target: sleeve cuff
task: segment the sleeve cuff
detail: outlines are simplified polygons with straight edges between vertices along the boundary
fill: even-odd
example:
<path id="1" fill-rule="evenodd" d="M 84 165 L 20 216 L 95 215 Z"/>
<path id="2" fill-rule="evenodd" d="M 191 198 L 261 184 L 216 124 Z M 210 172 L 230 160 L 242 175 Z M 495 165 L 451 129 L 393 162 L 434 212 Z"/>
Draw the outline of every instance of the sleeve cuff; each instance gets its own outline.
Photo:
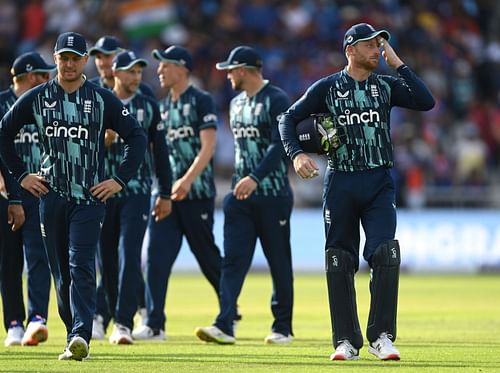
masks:
<path id="1" fill-rule="evenodd" d="M 403 64 L 396 69 L 397 72 L 400 72 L 402 69 L 407 68 L 407 65 L 403 63 Z"/>
<path id="2" fill-rule="evenodd" d="M 23 179 L 29 174 L 28 171 L 23 172 L 17 179 L 17 182 L 20 184 Z"/>
<path id="3" fill-rule="evenodd" d="M 291 154 L 290 159 L 293 161 L 295 157 L 299 155 L 300 154 L 304 153 L 304 151 L 300 150 L 297 151 Z"/>
<path id="4" fill-rule="evenodd" d="M 260 179 L 253 173 L 249 173 L 251 174 L 247 175 L 251 178 L 258 184 L 260 183 Z"/>
<path id="5" fill-rule="evenodd" d="M 125 188 L 126 187 L 126 183 L 117 176 L 116 176 L 111 177 L 123 187 L 121 188 Z"/>
<path id="6" fill-rule="evenodd" d="M 10 200 L 9 198 L 8 204 L 11 205 L 21 205 L 22 203 L 22 201 L 20 200 Z"/>
<path id="7" fill-rule="evenodd" d="M 157 195 L 162 199 L 169 200 L 171 199 L 171 197 L 169 194 L 165 194 L 161 193 Z"/>

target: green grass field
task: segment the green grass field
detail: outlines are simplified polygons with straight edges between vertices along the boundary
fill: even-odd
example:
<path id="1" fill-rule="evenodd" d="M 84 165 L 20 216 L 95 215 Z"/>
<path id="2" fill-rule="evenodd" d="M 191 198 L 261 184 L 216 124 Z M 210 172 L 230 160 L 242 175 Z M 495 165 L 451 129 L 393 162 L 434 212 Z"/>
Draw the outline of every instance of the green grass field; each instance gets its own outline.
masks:
<path id="1" fill-rule="evenodd" d="M 169 339 L 165 342 L 142 342 L 129 346 L 112 346 L 106 341 L 96 341 L 91 343 L 91 359 L 81 362 L 56 360 L 65 343 L 65 332 L 56 310 L 55 297 L 51 297 L 51 311 L 49 317 L 49 341 L 37 347 L 3 347 L 4 331 L 0 331 L 0 372 L 195 372 L 317 372 L 330 371 L 353 372 L 384 372 L 388 369 L 395 369 L 399 372 L 500 372 L 500 275 L 467 276 L 433 276 L 402 275 L 400 285 L 399 319 L 397 345 L 401 352 L 402 361 L 381 362 L 368 353 L 366 347 L 361 350 L 359 362 L 330 362 L 329 357 L 332 351 L 330 325 L 324 276 L 320 274 L 297 274 L 295 280 L 294 343 L 288 346 L 267 346 L 262 341 L 269 332 L 271 321 L 269 306 L 271 284 L 268 274 L 250 274 L 245 284 L 239 302 L 243 318 L 237 329 L 237 344 L 233 346 L 221 346 L 199 342 L 193 333 L 195 327 L 210 325 L 218 311 L 214 293 L 203 278 L 197 274 L 174 274 L 171 279 L 167 305 L 168 317 L 167 332 Z M 367 274 L 359 274 L 357 278 L 358 304 L 360 322 L 365 330 L 369 302 Z"/>

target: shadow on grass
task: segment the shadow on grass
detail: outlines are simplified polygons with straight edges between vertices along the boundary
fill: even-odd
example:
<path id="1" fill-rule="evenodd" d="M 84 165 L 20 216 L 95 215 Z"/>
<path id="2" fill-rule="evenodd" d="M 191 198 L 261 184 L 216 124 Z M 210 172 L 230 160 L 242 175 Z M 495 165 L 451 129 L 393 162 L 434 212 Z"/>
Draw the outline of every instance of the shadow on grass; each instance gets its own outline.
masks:
<path id="1" fill-rule="evenodd" d="M 481 362 L 462 359 L 453 361 L 442 361 L 415 359 L 404 359 L 400 361 L 380 361 L 371 356 L 362 355 L 360 360 L 345 362 L 333 362 L 323 354 L 303 354 L 299 356 L 290 349 L 281 349 L 258 354 L 242 353 L 232 346 L 231 354 L 223 353 L 216 353 L 205 350 L 198 353 L 193 352 L 179 353 L 143 353 L 129 349 L 118 348 L 116 353 L 102 352 L 96 352 L 92 354 L 90 359 L 75 367 L 94 367 L 119 361 L 128 365 L 132 372 L 135 365 L 144 369 L 144 363 L 151 364 L 169 364 L 171 370 L 177 366 L 180 372 L 185 365 L 194 366 L 215 365 L 220 367 L 232 366 L 238 369 L 256 367 L 273 367 L 277 369 L 296 368 L 306 371 L 316 368 L 342 366 L 354 368 L 381 367 L 398 367 L 415 369 L 434 368 L 464 368 L 476 371 L 480 369 L 489 369 L 500 366 L 500 358 Z M 5 363 L 14 361 L 27 366 L 31 366 L 32 362 L 57 362 L 57 354 L 52 351 L 22 349 L 18 351 L 12 350 L 0 352 L 0 360 Z M 17 368 L 11 371 L 23 371 L 22 367 Z M 217 348 L 224 348 L 222 345 Z"/>

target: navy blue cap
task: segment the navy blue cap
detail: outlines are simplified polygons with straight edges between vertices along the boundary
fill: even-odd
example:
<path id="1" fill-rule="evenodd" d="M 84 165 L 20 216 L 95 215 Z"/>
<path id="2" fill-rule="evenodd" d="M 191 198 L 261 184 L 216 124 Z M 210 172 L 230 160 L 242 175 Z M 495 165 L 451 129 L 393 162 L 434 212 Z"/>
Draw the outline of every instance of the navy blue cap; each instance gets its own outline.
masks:
<path id="1" fill-rule="evenodd" d="M 87 47 L 85 39 L 81 34 L 74 32 L 67 32 L 59 35 L 54 50 L 54 54 L 59 54 L 65 52 L 71 52 L 83 56 L 87 55 Z"/>
<path id="2" fill-rule="evenodd" d="M 47 64 L 40 54 L 36 52 L 29 52 L 21 55 L 16 58 L 12 66 L 11 71 L 11 75 L 16 76 L 32 72 L 49 72 L 55 69 L 56 65 Z"/>
<path id="3" fill-rule="evenodd" d="M 148 65 L 147 60 L 137 57 L 134 52 L 129 50 L 126 50 L 119 53 L 113 58 L 112 65 L 112 70 L 127 70 L 136 64 L 139 64 L 144 67 Z"/>
<path id="4" fill-rule="evenodd" d="M 385 39 L 388 40 L 390 39 L 390 33 L 385 30 L 381 30 L 377 31 L 370 24 L 364 23 L 360 23 L 354 25 L 348 29 L 344 36 L 343 47 L 344 52 L 348 45 L 353 45 L 360 41 L 370 40 L 380 35 Z"/>
<path id="5" fill-rule="evenodd" d="M 123 48 L 121 41 L 117 38 L 113 36 L 104 36 L 98 39 L 94 46 L 89 49 L 89 55 L 94 55 L 99 52 L 104 54 L 109 55 L 120 52 Z"/>
<path id="6" fill-rule="evenodd" d="M 218 70 L 222 70 L 233 69 L 239 67 L 246 67 L 261 68 L 263 65 L 261 56 L 257 52 L 256 50 L 251 47 L 247 46 L 238 46 L 231 51 L 226 61 L 220 62 L 215 65 Z"/>
<path id="7" fill-rule="evenodd" d="M 175 46 L 171 46 L 163 51 L 156 49 L 152 51 L 152 56 L 156 59 L 163 62 L 169 62 L 185 66 L 190 72 L 193 68 L 193 64 L 191 55 L 188 50 L 182 47 L 173 45 Z"/>

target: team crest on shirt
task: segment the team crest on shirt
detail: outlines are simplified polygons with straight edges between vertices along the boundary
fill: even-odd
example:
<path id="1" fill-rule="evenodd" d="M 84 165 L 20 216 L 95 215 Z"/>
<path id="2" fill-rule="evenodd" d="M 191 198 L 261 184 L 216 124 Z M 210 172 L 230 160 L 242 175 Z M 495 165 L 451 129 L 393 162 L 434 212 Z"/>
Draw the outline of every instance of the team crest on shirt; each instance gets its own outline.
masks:
<path id="1" fill-rule="evenodd" d="M 83 112 L 86 113 L 91 113 L 92 111 L 92 101 L 90 100 L 84 100 L 84 105 Z"/>
<path id="2" fill-rule="evenodd" d="M 142 122 L 144 121 L 144 109 L 138 109 L 137 112 L 136 117 L 137 121 Z"/>
<path id="3" fill-rule="evenodd" d="M 183 116 L 189 116 L 190 111 L 191 107 L 192 106 L 188 103 L 186 103 L 185 105 L 184 103 L 182 110 Z"/>
<path id="4" fill-rule="evenodd" d="M 256 107 L 255 108 L 254 114 L 257 116 L 259 116 L 262 112 L 263 108 L 263 104 L 261 103 L 257 103 Z"/>
<path id="5" fill-rule="evenodd" d="M 168 121 L 169 113 L 168 111 L 164 111 L 166 112 L 162 112 L 160 115 L 162 120 L 166 121 L 167 119 Z"/>

